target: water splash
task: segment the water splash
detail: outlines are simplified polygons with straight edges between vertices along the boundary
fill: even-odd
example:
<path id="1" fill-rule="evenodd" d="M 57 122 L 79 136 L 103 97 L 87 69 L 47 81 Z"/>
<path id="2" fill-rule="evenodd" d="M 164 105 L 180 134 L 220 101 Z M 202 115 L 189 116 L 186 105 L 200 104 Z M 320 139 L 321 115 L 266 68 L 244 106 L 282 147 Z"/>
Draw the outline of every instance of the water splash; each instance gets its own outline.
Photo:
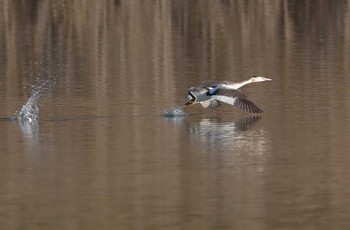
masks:
<path id="1" fill-rule="evenodd" d="M 33 92 L 31 96 L 26 103 L 22 106 L 20 111 L 17 114 L 16 118 L 21 122 L 27 122 L 32 123 L 38 120 L 39 120 L 39 105 L 38 105 L 40 97 L 56 83 L 53 81 L 44 81 L 46 82 L 42 82 L 39 86 L 33 87 L 32 92 Z"/>
<path id="2" fill-rule="evenodd" d="M 187 115 L 184 111 L 184 109 L 187 107 L 181 106 L 180 107 L 176 107 L 171 110 L 165 110 L 164 112 L 164 116 L 167 117 L 185 116 Z"/>
<path id="3" fill-rule="evenodd" d="M 37 91 L 35 92 L 34 92 L 26 103 L 26 104 L 23 105 L 17 116 L 18 120 L 30 122 L 30 123 L 39 119 L 39 112 L 38 101 L 40 97 L 40 93 L 41 92 Z"/>

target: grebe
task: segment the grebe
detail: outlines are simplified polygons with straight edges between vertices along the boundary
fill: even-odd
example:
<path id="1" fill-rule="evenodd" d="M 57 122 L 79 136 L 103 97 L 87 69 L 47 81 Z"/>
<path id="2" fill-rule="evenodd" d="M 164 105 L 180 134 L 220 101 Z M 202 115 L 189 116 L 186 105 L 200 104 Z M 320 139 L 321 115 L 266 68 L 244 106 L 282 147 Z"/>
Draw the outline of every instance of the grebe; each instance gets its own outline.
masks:
<path id="1" fill-rule="evenodd" d="M 263 111 L 246 97 L 239 89 L 243 86 L 247 84 L 258 82 L 271 81 L 272 79 L 267 78 L 260 76 L 254 76 L 247 80 L 237 83 L 227 81 L 223 81 L 211 83 L 205 85 L 201 87 L 193 87 L 189 88 L 188 93 L 185 97 L 185 109 L 188 105 L 200 103 L 204 108 L 209 108 L 214 109 L 220 106 L 222 102 L 230 105 L 235 106 L 247 112 L 254 113 L 262 113 Z"/>

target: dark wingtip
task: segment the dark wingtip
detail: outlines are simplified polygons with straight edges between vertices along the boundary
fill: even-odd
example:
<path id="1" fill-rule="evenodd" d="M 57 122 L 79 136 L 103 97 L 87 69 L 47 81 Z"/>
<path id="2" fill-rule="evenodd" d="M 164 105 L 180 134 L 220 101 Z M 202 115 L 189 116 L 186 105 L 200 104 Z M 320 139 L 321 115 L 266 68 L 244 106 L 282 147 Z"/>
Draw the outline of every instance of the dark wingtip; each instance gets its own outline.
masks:
<path id="1" fill-rule="evenodd" d="M 254 104 L 252 105 L 242 104 L 244 105 L 243 110 L 244 110 L 251 113 L 263 113 L 263 110 L 262 110 Z"/>
<path id="2" fill-rule="evenodd" d="M 263 113 L 263 109 L 262 111 L 261 109 L 257 107 L 255 111 L 253 112 L 256 113 Z"/>
<path id="3" fill-rule="evenodd" d="M 262 111 L 259 107 L 256 113 L 263 113 L 263 109 Z"/>

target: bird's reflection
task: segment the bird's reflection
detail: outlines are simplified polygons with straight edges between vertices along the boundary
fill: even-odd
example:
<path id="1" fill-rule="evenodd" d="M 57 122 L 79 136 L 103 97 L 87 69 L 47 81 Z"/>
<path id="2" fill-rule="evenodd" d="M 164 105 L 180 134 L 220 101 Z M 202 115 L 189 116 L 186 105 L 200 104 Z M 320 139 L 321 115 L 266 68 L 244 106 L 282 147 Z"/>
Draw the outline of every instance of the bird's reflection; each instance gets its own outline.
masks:
<path id="1" fill-rule="evenodd" d="M 261 117 L 259 116 L 247 116 L 249 117 L 244 117 L 236 121 L 226 121 L 219 117 L 200 118 L 192 117 L 186 117 L 179 119 L 174 119 L 173 122 L 177 125 L 181 124 L 185 126 L 187 132 L 190 136 L 191 139 L 200 141 L 202 145 L 208 148 L 227 150 L 235 149 L 244 147 L 247 150 L 253 149 L 256 151 L 260 152 L 264 150 L 265 142 L 264 130 L 261 128 L 254 127 L 256 123 L 260 121 Z"/>
<path id="2" fill-rule="evenodd" d="M 214 134 L 216 134 L 220 136 L 225 135 L 234 135 L 235 133 L 244 131 L 248 130 L 249 126 L 256 122 L 257 122 L 262 118 L 259 116 L 254 116 L 252 117 L 245 117 L 235 122 L 224 122 L 220 120 L 220 118 L 215 117 L 202 119 L 198 122 L 194 122 L 194 123 L 187 122 L 187 128 L 189 132 L 190 133 L 196 135 L 203 135 L 207 136 L 207 135 L 211 136 Z"/>
<path id="3" fill-rule="evenodd" d="M 222 121 L 218 118 L 206 118 L 194 123 L 188 122 L 186 128 L 191 137 L 198 140 L 204 144 L 208 147 L 218 149 L 234 149 L 243 145 L 247 144 L 250 140 L 249 134 L 245 133 L 253 124 L 259 121 L 262 118 L 258 116 L 251 117 L 245 117 L 237 121 L 233 122 L 226 122 Z"/>

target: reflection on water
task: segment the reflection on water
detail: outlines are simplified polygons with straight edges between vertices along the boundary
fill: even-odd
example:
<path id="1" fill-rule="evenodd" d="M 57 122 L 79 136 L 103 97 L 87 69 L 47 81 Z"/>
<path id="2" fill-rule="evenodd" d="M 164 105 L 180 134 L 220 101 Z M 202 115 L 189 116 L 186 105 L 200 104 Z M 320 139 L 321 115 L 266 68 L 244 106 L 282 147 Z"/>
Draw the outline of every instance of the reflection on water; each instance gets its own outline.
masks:
<path id="1" fill-rule="evenodd" d="M 39 121 L 37 120 L 21 120 L 21 119 L 17 122 L 19 126 L 22 134 L 25 138 L 33 141 L 37 140 L 39 133 Z"/>
<path id="2" fill-rule="evenodd" d="M 208 0 L 194 1 L 116 0 L 94 1 L 75 0 L 69 1 L 24 1 L 2 0 L 0 5 L 0 226 L 4 229 L 248 229 L 350 229 L 350 186 L 346 182 L 350 175 L 350 124 L 350 1 L 236 0 L 214 1 Z M 243 91 L 266 112 L 259 119 L 223 105 L 215 111 L 207 111 L 195 106 L 187 109 L 188 116 L 163 117 L 163 110 L 182 103 L 183 93 L 192 85 L 219 80 L 238 82 L 254 75 L 270 76 L 273 80 L 270 84 L 246 86 Z M 55 85 L 40 95 L 40 101 L 31 111 L 40 111 L 40 122 L 13 122 L 8 118 L 33 96 L 32 87 L 39 86 L 42 81 Z"/>
<path id="3" fill-rule="evenodd" d="M 195 122 L 191 122 L 188 120 L 186 120 L 186 128 L 190 136 L 195 140 L 200 141 L 200 144 L 216 150 L 234 150 L 247 148 L 248 149 L 254 148 L 256 150 L 253 152 L 264 152 L 266 144 L 266 138 L 263 130 L 255 129 L 251 126 L 255 123 L 259 121 L 261 117 L 257 116 L 251 117 L 244 117 L 236 122 L 220 122 L 220 118 L 216 117 L 212 118 L 204 118 L 199 121 Z M 250 131 L 249 128 L 253 128 Z"/>

